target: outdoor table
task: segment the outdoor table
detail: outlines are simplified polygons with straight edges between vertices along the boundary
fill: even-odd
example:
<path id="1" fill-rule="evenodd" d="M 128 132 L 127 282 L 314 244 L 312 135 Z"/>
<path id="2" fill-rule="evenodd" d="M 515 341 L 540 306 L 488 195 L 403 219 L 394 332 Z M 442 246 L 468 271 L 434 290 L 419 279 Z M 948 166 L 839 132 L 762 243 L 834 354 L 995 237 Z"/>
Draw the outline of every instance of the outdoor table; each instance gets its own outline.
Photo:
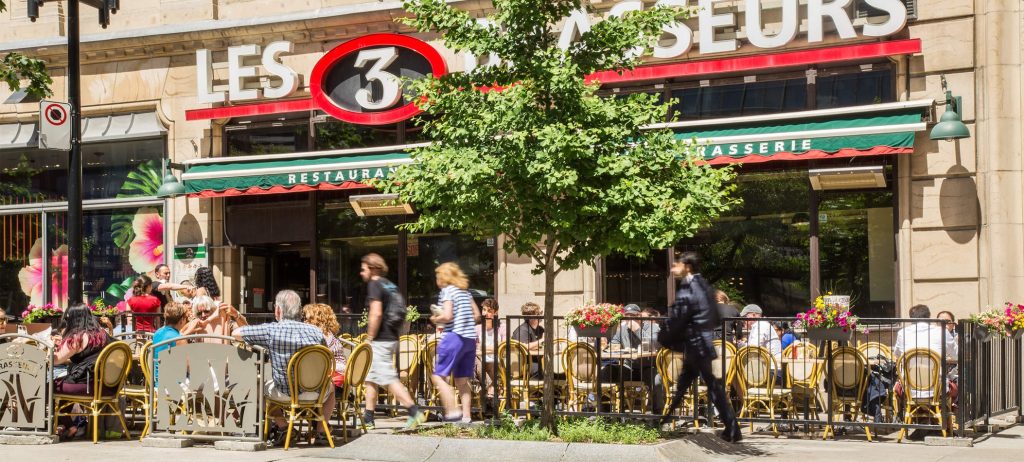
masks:
<path id="1" fill-rule="evenodd" d="M 625 376 L 622 372 L 626 360 L 639 360 L 652 359 L 657 356 L 657 350 L 636 348 L 638 349 L 625 349 L 610 351 L 601 351 L 598 356 L 598 360 L 612 360 L 618 362 L 619 371 L 618 383 L 619 403 L 625 403 Z M 620 413 L 623 410 L 619 409 Z M 600 376 L 600 369 L 598 373 Z"/>

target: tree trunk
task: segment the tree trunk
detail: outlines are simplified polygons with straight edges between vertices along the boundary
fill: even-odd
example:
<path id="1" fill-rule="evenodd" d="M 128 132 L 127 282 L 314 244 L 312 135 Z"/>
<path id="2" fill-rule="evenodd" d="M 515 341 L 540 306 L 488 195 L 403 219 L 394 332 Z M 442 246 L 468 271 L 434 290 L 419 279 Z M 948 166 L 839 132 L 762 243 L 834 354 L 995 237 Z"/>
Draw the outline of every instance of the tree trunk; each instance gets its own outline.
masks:
<path id="1" fill-rule="evenodd" d="M 543 395 L 541 421 L 542 425 L 550 430 L 553 434 L 557 434 L 557 428 L 555 424 L 554 407 L 554 360 L 554 339 L 557 334 L 555 328 L 553 315 L 554 305 L 554 287 L 555 279 L 554 256 L 552 252 L 553 244 L 549 239 L 544 272 L 545 277 L 544 298 L 544 315 L 543 324 L 544 328 L 543 345 L 543 357 L 544 361 L 543 378 Z"/>

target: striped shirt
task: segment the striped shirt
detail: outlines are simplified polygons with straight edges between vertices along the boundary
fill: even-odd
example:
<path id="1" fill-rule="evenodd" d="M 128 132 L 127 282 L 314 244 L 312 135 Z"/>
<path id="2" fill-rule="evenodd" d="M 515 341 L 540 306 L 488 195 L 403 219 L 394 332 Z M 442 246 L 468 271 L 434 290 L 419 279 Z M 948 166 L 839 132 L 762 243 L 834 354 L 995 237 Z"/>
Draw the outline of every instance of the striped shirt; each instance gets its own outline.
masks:
<path id="1" fill-rule="evenodd" d="M 476 339 L 476 333 L 475 324 L 472 307 L 472 299 L 469 292 L 453 285 L 449 285 L 441 290 L 439 297 L 439 305 L 443 306 L 444 302 L 449 301 L 453 302 L 453 317 L 452 321 L 446 324 L 444 330 L 445 333 L 454 332 L 464 339 Z"/>

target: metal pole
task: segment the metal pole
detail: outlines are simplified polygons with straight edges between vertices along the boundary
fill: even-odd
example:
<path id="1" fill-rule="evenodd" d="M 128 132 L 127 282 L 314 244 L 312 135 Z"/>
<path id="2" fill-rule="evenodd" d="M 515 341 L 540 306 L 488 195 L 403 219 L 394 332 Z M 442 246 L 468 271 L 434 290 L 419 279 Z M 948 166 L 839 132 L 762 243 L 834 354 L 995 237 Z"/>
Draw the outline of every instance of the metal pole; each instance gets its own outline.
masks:
<path id="1" fill-rule="evenodd" d="M 67 197 L 68 201 L 67 224 L 68 260 L 68 306 L 82 302 L 83 280 L 82 282 L 83 264 L 82 229 L 83 225 L 82 202 L 81 124 L 80 52 L 79 15 L 79 0 L 68 0 L 68 100 L 71 107 L 71 149 L 69 153 Z"/>

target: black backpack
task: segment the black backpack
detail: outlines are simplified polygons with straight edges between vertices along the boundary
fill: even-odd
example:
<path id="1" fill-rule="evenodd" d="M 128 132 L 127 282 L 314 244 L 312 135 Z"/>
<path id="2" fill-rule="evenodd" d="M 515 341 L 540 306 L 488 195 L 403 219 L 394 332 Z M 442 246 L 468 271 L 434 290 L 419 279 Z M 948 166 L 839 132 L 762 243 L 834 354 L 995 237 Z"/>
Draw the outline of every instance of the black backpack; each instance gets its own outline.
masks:
<path id="1" fill-rule="evenodd" d="M 384 325 L 393 330 L 399 330 L 406 323 L 407 308 L 403 297 L 395 284 L 387 280 L 381 280 L 381 286 L 388 294 L 388 299 L 386 304 L 383 308 L 383 321 Z"/>

